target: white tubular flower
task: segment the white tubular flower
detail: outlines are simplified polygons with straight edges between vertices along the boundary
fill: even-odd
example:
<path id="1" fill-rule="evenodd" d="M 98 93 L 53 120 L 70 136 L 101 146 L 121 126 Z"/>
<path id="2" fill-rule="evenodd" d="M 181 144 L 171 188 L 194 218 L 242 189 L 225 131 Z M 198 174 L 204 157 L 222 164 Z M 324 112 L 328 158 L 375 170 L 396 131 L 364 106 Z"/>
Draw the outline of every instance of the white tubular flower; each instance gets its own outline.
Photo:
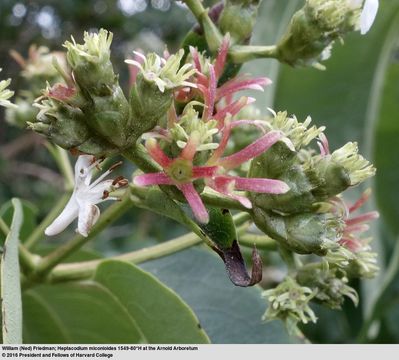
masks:
<path id="1" fill-rule="evenodd" d="M 373 24 L 376 17 L 379 5 L 379 1 L 377 0 L 365 0 L 363 8 L 360 17 L 360 31 L 362 35 L 366 34 L 370 29 Z"/>
<path id="2" fill-rule="evenodd" d="M 121 163 L 114 164 L 104 173 L 92 182 L 92 171 L 101 161 L 96 159 L 90 155 L 81 155 L 76 162 L 75 167 L 75 181 L 73 193 L 69 201 L 59 216 L 45 230 L 45 235 L 52 236 L 58 234 L 64 230 L 76 218 L 78 218 L 78 226 L 76 231 L 86 238 L 90 230 L 97 221 L 100 215 L 100 211 L 97 204 L 107 200 L 119 200 L 114 197 L 109 197 L 109 193 L 116 189 L 124 186 L 128 183 L 126 179 L 122 177 L 118 177 L 115 179 L 102 180 L 108 175 Z"/>

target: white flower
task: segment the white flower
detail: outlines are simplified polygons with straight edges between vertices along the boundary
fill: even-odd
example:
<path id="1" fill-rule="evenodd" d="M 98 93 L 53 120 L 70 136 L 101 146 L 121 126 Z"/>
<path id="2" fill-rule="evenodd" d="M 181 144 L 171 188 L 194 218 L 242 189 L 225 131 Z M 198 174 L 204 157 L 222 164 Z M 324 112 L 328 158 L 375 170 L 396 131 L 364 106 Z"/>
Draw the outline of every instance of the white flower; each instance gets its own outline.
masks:
<path id="1" fill-rule="evenodd" d="M 81 155 L 77 160 L 75 166 L 75 181 L 73 193 L 69 201 L 61 213 L 45 231 L 45 235 L 52 236 L 62 232 L 78 216 L 78 223 L 77 232 L 86 237 L 91 228 L 97 221 L 100 215 L 100 209 L 95 205 L 107 200 L 119 200 L 114 197 L 109 197 L 110 192 L 120 187 L 127 185 L 127 180 L 120 176 L 114 180 L 109 179 L 103 181 L 103 179 L 115 169 L 120 163 L 115 164 L 93 182 L 91 184 L 92 176 L 92 172 L 95 167 L 99 165 L 100 161 L 89 155 Z"/>
<path id="2" fill-rule="evenodd" d="M 376 17 L 379 5 L 379 1 L 377 0 L 366 0 L 364 4 L 363 9 L 360 16 L 360 31 L 362 35 L 366 34 L 370 29 Z"/>

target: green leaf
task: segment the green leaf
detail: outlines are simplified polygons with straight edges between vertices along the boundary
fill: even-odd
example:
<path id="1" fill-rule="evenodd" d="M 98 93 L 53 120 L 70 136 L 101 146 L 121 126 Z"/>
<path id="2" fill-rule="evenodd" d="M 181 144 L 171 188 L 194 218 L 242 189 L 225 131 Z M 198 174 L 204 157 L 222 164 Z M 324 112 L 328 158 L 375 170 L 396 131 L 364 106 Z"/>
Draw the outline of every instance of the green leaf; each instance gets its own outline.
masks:
<path id="1" fill-rule="evenodd" d="M 24 341 L 29 343 L 208 343 L 208 337 L 199 325 L 198 320 L 188 306 L 173 292 L 151 275 L 131 264 L 119 261 L 106 260 L 99 265 L 94 276 L 93 280 L 82 282 L 38 287 L 27 291 L 23 296 L 24 312 Z"/>
<path id="2" fill-rule="evenodd" d="M 1 287 L 2 309 L 2 332 L 4 344 L 15 344 L 22 343 L 22 311 L 21 298 L 20 271 L 18 255 L 19 235 L 23 218 L 22 206 L 20 200 L 16 199 L 12 199 L 12 203 L 14 208 L 14 213 L 9 233 L 4 244 L 1 266 Z"/>
<path id="3" fill-rule="evenodd" d="M 249 288 L 243 288 L 234 286 L 225 275 L 222 262 L 212 252 L 199 248 L 192 248 L 167 257 L 151 261 L 141 265 L 141 267 L 157 276 L 160 280 L 179 294 L 196 313 L 202 326 L 211 339 L 212 343 L 226 344 L 267 343 L 287 343 L 292 342 L 283 325 L 280 321 L 262 322 L 261 318 L 266 309 L 267 303 L 261 296 L 261 289 L 256 286 Z"/>
<path id="4" fill-rule="evenodd" d="M 240 249 L 237 239 L 237 235 L 233 217 L 228 209 L 209 208 L 209 222 L 206 224 L 201 224 L 200 226 L 204 232 L 212 241 L 217 246 L 210 246 L 222 259 L 225 264 L 228 275 L 231 281 L 237 286 L 247 287 L 252 286 L 260 282 L 262 278 L 262 261 L 255 247 L 252 253 L 252 270 L 251 277 L 248 273 Z"/>
<path id="5" fill-rule="evenodd" d="M 104 261 L 98 268 L 94 277 L 94 280 L 109 290 L 123 305 L 131 316 L 135 320 L 148 342 L 153 343 L 207 343 L 208 339 L 191 309 L 171 290 L 166 287 L 153 276 L 130 264 L 117 261 Z"/>
<path id="6" fill-rule="evenodd" d="M 38 210 L 36 206 L 29 202 L 25 200 L 20 200 L 22 205 L 23 217 L 24 221 L 21 227 L 19 238 L 20 237 L 21 242 L 24 242 L 37 226 L 37 220 L 36 218 Z M 0 207 L 0 217 L 4 220 L 6 224 L 10 226 L 12 220 L 13 212 L 13 206 L 12 201 L 8 201 Z M 0 232 L 0 238 L 2 235 Z"/>
<path id="7" fill-rule="evenodd" d="M 135 322 L 120 302 L 112 293 L 102 286 L 92 281 L 79 283 L 47 286 L 42 286 L 26 291 L 23 297 L 24 327 L 24 343 L 137 343 L 145 341 L 143 336 Z"/>
<path id="8" fill-rule="evenodd" d="M 209 218 L 209 222 L 206 224 L 199 224 L 202 229 L 209 237 L 221 250 L 230 249 L 232 246 L 234 241 L 237 240 L 237 236 L 234 221 L 229 210 L 227 209 L 212 208 L 208 208 Z"/>

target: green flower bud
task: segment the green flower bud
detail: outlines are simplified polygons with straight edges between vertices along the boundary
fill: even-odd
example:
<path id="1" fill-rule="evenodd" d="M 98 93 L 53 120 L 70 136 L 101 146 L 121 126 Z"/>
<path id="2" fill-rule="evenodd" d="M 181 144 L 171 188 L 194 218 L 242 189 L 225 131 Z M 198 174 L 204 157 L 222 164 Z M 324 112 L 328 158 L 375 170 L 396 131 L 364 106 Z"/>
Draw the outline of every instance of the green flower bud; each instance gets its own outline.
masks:
<path id="1" fill-rule="evenodd" d="M 306 66 L 310 65 L 321 68 L 325 68 L 318 62 L 329 58 L 333 42 L 341 37 L 347 32 L 357 30 L 359 26 L 359 20 L 361 8 L 353 5 L 347 0 L 307 0 L 303 8 L 295 13 L 285 34 L 279 42 L 277 47 L 278 59 L 293 66 Z"/>
<path id="2" fill-rule="evenodd" d="M 101 138 L 96 132 L 91 129 L 85 121 L 87 117 L 80 108 L 67 103 L 67 98 L 61 99 L 49 96 L 38 103 L 33 104 L 40 110 L 37 116 L 37 122 L 28 122 L 29 128 L 47 137 L 53 142 L 66 149 L 80 151 L 84 153 L 92 154 L 99 156 L 106 154 L 115 153 L 118 149 L 114 146 Z M 72 95 L 68 100 L 73 103 L 72 99 L 76 95 Z M 57 88 L 59 93 L 63 86 L 59 85 Z M 49 90 L 50 94 L 54 90 Z M 76 103 L 80 101 L 75 99 Z"/>
<path id="3" fill-rule="evenodd" d="M 316 160 L 313 166 L 319 177 L 322 178 L 325 184 L 324 189 L 329 197 L 333 196 L 343 191 L 350 186 L 356 185 L 375 175 L 376 170 L 372 164 L 358 153 L 358 147 L 356 142 L 350 142 L 335 151 L 330 155 L 321 156 L 319 160 Z"/>
<path id="4" fill-rule="evenodd" d="M 190 63 L 179 67 L 184 54 L 184 50 L 180 50 L 177 54 L 171 55 L 167 60 L 163 59 L 153 52 L 146 57 L 139 53 L 135 53 L 140 61 L 132 60 L 126 60 L 125 62 L 138 68 L 139 70 L 135 83 L 131 89 L 130 100 L 132 119 L 132 130 L 136 139 L 144 133 L 152 129 L 164 119 L 165 115 L 172 104 L 173 94 L 173 89 L 182 86 L 193 86 L 195 85 L 187 81 L 195 72 Z"/>
<path id="5" fill-rule="evenodd" d="M 269 305 L 263 317 L 264 320 L 270 320 L 281 319 L 287 324 L 288 330 L 291 330 L 290 333 L 295 333 L 294 330 L 298 322 L 306 324 L 310 321 L 316 323 L 317 319 L 313 311 L 309 305 L 310 300 L 315 296 L 315 292 L 311 289 L 309 287 L 301 286 L 291 277 L 286 277 L 276 288 L 264 291 L 261 295 L 268 300 Z"/>
<path id="6" fill-rule="evenodd" d="M 373 252 L 369 251 L 365 249 L 355 253 L 354 258 L 350 260 L 348 265 L 346 268 L 347 274 L 348 272 L 348 277 L 353 278 L 374 278 L 378 272 L 379 268 L 377 264 L 377 254 Z"/>
<path id="7" fill-rule="evenodd" d="M 286 137 L 275 144 L 266 152 L 255 159 L 251 163 L 250 170 L 248 176 L 255 178 L 267 178 L 278 179 L 286 182 L 290 189 L 287 193 L 276 195 L 270 194 L 250 193 L 251 199 L 256 206 L 266 210 L 272 209 L 284 213 L 297 213 L 312 210 L 316 202 L 321 200 L 316 197 L 314 192 L 320 185 L 320 181 L 312 168 L 303 168 L 303 163 L 302 154 L 298 152 L 302 147 L 307 145 L 323 131 L 325 127 L 310 126 L 311 120 L 310 116 L 303 123 L 299 122 L 295 117 L 288 117 L 286 112 L 280 112 L 276 113 L 271 110 L 274 116 L 269 120 L 264 122 L 264 126 L 274 130 L 282 131 Z"/>
<path id="8" fill-rule="evenodd" d="M 296 278 L 298 284 L 311 288 L 315 293 L 314 300 L 333 309 L 341 309 L 346 296 L 347 297 L 352 300 L 355 305 L 357 306 L 359 300 L 357 292 L 353 288 L 348 285 L 348 279 L 345 272 L 339 269 L 333 268 L 329 268 L 328 263 L 322 262 L 324 263 L 308 264 L 300 268 L 297 273 Z"/>
<path id="9" fill-rule="evenodd" d="M 299 213 L 305 211 L 312 211 L 320 206 L 318 204 L 342 192 L 351 186 L 357 185 L 375 174 L 375 168 L 359 154 L 357 144 L 351 142 L 330 154 L 328 148 L 328 141 L 322 133 L 324 128 L 309 127 L 310 117 L 303 123 L 299 123 L 295 117 L 287 117 L 286 113 L 279 112 L 270 121 L 265 123 L 270 129 L 282 131 L 291 142 L 280 141 L 272 146 L 269 150 L 252 161 L 248 177 L 257 178 L 271 178 L 284 181 L 291 189 L 287 193 L 278 195 L 250 193 L 251 199 L 256 206 L 266 210 L 273 210 L 288 214 Z M 318 136 L 323 139 L 321 144 L 322 154 L 316 156 L 315 151 L 301 148 L 307 145 Z"/>
<path id="10" fill-rule="evenodd" d="M 119 149 L 122 150 L 134 144 L 137 139 L 133 133 L 133 125 L 130 118 L 130 108 L 128 103 L 118 82 L 118 76 L 114 73 L 112 64 L 110 60 L 110 47 L 113 35 L 102 28 L 98 34 L 90 34 L 85 31 L 84 38 L 84 44 L 77 44 L 73 38 L 71 43 L 67 41 L 64 45 L 67 49 L 67 60 L 73 71 L 74 79 L 80 93 L 85 100 L 80 107 L 85 116 L 85 121 L 88 127 L 94 131 L 99 137 L 98 142 L 106 142 Z"/>
<path id="11" fill-rule="evenodd" d="M 342 235 L 344 223 L 340 217 L 329 213 L 308 213 L 286 216 L 280 215 L 254 206 L 253 213 L 253 219 L 258 228 L 266 234 L 282 244 L 282 245 L 295 252 L 301 254 L 309 254 L 313 253 L 322 256 L 326 255 L 329 249 L 333 249 L 339 247 L 338 242 Z"/>
<path id="12" fill-rule="evenodd" d="M 226 0 L 224 3 L 224 7 L 221 13 L 218 24 L 221 31 L 225 34 L 230 33 L 232 44 L 243 44 L 248 42 L 251 36 L 256 20 L 259 5 L 262 0 Z"/>

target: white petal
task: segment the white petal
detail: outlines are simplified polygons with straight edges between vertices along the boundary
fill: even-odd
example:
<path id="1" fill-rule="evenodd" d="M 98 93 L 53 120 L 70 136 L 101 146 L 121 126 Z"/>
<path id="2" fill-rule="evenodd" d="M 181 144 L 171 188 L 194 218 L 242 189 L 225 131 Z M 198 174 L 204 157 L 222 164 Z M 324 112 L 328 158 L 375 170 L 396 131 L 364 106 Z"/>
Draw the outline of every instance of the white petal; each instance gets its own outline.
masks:
<path id="1" fill-rule="evenodd" d="M 84 205 L 79 208 L 79 211 L 78 226 L 77 230 L 82 236 L 87 237 L 89 232 L 94 224 L 96 223 L 100 215 L 100 211 L 98 207 L 89 203 L 85 203 Z"/>
<path id="2" fill-rule="evenodd" d="M 76 199 L 75 194 L 73 194 L 64 209 L 58 217 L 54 220 L 52 224 L 48 226 L 45 230 L 45 234 L 48 236 L 53 236 L 58 234 L 64 230 L 78 215 L 79 209 Z"/>
<path id="3" fill-rule="evenodd" d="M 379 2 L 378 0 L 366 0 L 361 14 L 360 17 L 360 31 L 362 35 L 366 34 L 370 29 L 375 19 L 378 10 Z"/>
<path id="4" fill-rule="evenodd" d="M 80 155 L 77 160 L 75 166 L 75 186 L 77 186 L 82 183 L 86 183 L 86 184 L 90 183 L 91 179 L 91 170 L 90 165 L 92 164 L 93 160 L 93 156 L 91 155 Z"/>

